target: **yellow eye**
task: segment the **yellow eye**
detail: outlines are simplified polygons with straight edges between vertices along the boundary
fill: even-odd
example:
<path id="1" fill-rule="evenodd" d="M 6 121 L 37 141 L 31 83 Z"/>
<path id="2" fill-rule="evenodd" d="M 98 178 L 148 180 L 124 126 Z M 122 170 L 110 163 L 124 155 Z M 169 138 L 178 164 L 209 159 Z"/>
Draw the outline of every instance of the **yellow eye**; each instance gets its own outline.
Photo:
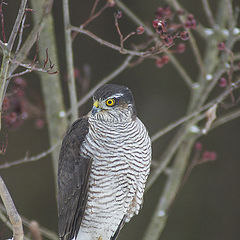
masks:
<path id="1" fill-rule="evenodd" d="M 109 106 L 113 106 L 115 104 L 115 100 L 113 99 L 110 99 L 106 100 L 106 105 Z"/>

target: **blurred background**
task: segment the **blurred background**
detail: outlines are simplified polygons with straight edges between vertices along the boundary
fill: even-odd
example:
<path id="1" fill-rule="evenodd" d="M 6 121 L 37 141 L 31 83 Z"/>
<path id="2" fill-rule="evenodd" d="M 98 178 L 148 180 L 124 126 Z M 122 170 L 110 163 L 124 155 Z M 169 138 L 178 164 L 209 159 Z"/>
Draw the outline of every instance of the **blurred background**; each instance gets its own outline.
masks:
<path id="1" fill-rule="evenodd" d="M 236 119 L 212 131 L 207 135 L 199 139 L 203 146 L 203 150 L 214 151 L 217 155 L 216 161 L 200 165 L 194 169 L 172 205 L 166 227 L 160 239 L 165 240 L 201 240 L 239 240 L 240 232 L 239 224 L 240 220 L 240 149 L 239 145 L 240 125 L 240 119 Z M 128 86 L 134 94 L 139 118 L 144 122 L 148 129 L 150 136 L 170 123 L 185 115 L 190 96 L 188 89 L 176 70 L 170 63 L 161 68 L 157 67 L 154 59 L 148 59 L 134 68 L 129 68 L 111 82 Z M 20 214 L 29 219 L 36 220 L 40 225 L 57 232 L 57 216 L 53 170 L 50 155 L 38 161 L 0 170 L 1 175 L 5 181 Z M 5 126 L 1 135 L 7 135 L 8 143 L 5 155 L 0 155 L 0 164 L 14 161 L 23 157 L 27 154 L 31 156 L 48 149 L 49 145 L 48 139 L 47 124 L 44 118 L 44 107 L 38 74 L 32 73 L 24 76 L 27 99 L 34 107 L 34 115 L 15 128 Z M 82 75 L 88 74 L 87 89 L 93 87 L 104 77 L 113 71 L 126 57 L 111 49 L 100 45 L 92 39 L 78 34 L 73 46 L 79 99 L 82 95 Z M 143 208 L 139 215 L 123 228 L 118 240 L 141 239 L 150 219 L 162 189 L 165 179 L 162 175 L 146 195 Z M 65 99 L 66 109 L 70 109 L 67 92 L 62 7 L 61 1 L 55 1 L 53 9 L 59 60 L 62 83 Z M 113 15 L 117 8 L 107 8 L 101 16 L 91 23 L 87 28 L 104 39 L 119 45 L 119 37 L 115 28 Z M 157 8 L 164 5 L 163 1 L 148 0 L 124 1 L 147 25 L 151 26 Z M 70 0 L 71 21 L 73 25 L 78 26 L 87 19 L 94 1 L 82 1 Z M 191 77 L 195 79 L 198 74 L 198 69 L 188 43 L 186 42 L 186 52 L 176 55 Z M 3 7 L 7 37 L 16 17 L 20 0 L 7 1 L 8 5 Z M 203 25 L 207 26 L 206 18 L 200 1 L 180 0 L 179 2 L 200 21 Z M 153 144 L 153 159 L 158 160 L 175 132 L 175 130 L 162 137 Z M 120 27 L 124 35 L 135 30 L 137 26 L 130 21 L 124 14 L 119 21 Z M 0 220 L 0 239 L 10 238 L 12 234 Z M 141 43 L 145 35 L 133 36 L 126 45 L 129 49 L 132 43 Z M 90 99 L 79 111 L 80 115 L 86 114 L 90 111 L 92 103 Z M 195 34 L 201 51 L 204 51 L 204 43 L 199 36 Z M 210 0 L 213 12 L 219 0 Z M 32 26 L 33 22 L 30 14 L 26 22 Z M 8 90 L 14 89 L 14 80 Z M 25 30 L 24 37 L 26 37 L 29 30 Z M 220 88 L 216 87 L 216 91 L 221 92 Z"/>

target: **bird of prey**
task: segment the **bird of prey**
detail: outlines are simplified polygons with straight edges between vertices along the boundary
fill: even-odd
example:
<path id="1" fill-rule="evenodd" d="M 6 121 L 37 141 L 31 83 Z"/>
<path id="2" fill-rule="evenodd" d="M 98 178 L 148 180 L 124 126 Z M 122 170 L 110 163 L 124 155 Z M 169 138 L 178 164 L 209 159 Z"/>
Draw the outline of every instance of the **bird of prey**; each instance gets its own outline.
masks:
<path id="1" fill-rule="evenodd" d="M 134 214 L 138 214 L 142 204 L 145 185 L 150 170 L 151 154 L 151 142 L 147 131 L 144 125 L 137 116 L 135 104 L 133 96 L 129 88 L 114 84 L 106 84 L 99 88 L 95 93 L 93 97 L 93 106 L 88 115 L 82 117 L 73 123 L 63 140 L 59 158 L 58 181 L 58 203 L 59 233 L 60 239 L 67 240 L 115 240 L 124 224 L 130 221 Z"/>

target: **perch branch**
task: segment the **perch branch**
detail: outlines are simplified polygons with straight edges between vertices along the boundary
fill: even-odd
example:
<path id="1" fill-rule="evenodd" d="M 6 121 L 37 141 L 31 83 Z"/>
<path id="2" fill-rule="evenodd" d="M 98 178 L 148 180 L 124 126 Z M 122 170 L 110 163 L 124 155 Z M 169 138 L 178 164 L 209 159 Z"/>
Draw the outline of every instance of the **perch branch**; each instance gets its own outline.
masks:
<path id="1" fill-rule="evenodd" d="M 13 228 L 13 239 L 16 240 L 23 240 L 24 235 L 23 230 L 21 217 L 19 215 L 16 209 L 12 199 L 4 182 L 1 176 L 0 177 L 0 195 L 2 199 L 4 205 L 6 209 L 7 213 L 8 216 Z"/>

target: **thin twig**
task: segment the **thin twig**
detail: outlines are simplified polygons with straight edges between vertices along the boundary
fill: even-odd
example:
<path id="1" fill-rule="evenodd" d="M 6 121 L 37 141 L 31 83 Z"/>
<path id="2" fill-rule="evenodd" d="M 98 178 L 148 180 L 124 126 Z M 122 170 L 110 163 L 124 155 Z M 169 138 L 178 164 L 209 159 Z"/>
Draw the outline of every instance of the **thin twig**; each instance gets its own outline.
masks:
<path id="1" fill-rule="evenodd" d="M 78 32 L 88 36 L 96 41 L 102 45 L 106 46 L 121 53 L 122 54 L 126 54 L 134 56 L 145 57 L 147 57 L 153 55 L 158 54 L 161 52 L 163 52 L 163 49 L 156 49 L 154 52 L 150 51 L 143 51 L 145 52 L 130 50 L 126 49 L 111 43 L 104 40 L 97 36 L 93 33 L 87 30 L 86 30 L 76 27 L 73 26 L 71 27 L 72 31 Z"/>
<path id="2" fill-rule="evenodd" d="M 205 114 L 199 115 L 202 111 L 204 111 L 208 109 L 212 106 L 220 103 L 235 89 L 239 88 L 240 80 L 238 80 L 235 84 L 231 86 L 216 98 L 205 105 L 199 110 L 189 114 L 189 115 L 180 119 L 169 126 L 168 126 L 162 130 L 161 130 L 152 136 L 152 141 L 155 141 L 164 134 L 165 134 L 181 124 L 186 122 L 196 116 L 196 118 L 192 120 L 191 124 L 193 125 L 205 117 Z M 186 132 L 188 132 L 188 129 L 182 129 L 173 141 L 169 144 L 170 148 L 165 153 L 162 157 L 163 160 L 159 161 L 159 166 L 150 176 L 147 183 L 145 192 L 146 191 L 148 191 L 153 184 L 158 178 L 159 176 L 169 163 L 172 157 L 177 149 L 180 145 L 182 141 L 185 137 Z"/>
<path id="3" fill-rule="evenodd" d="M 22 39 L 23 31 L 25 23 L 26 17 L 26 12 L 23 17 L 19 33 L 19 38 L 18 36 L 19 40 L 18 38 L 18 43 L 15 53 L 16 55 L 19 51 L 20 47 L 22 43 Z"/>
<path id="4" fill-rule="evenodd" d="M 93 95 L 96 90 L 103 85 L 107 83 L 113 79 L 126 69 L 129 65 L 130 61 L 132 60 L 133 56 L 128 56 L 121 65 L 110 74 L 99 82 L 96 86 L 89 91 L 78 103 L 78 107 L 80 107 L 90 99 Z M 13 166 L 30 162 L 33 162 L 41 159 L 52 153 L 61 143 L 60 140 L 58 143 L 47 150 L 37 155 L 31 157 L 27 156 L 22 159 L 11 162 L 7 163 L 9 162 L 0 165 L 0 169 L 4 169 L 9 168 Z M 66 114 L 66 116 L 70 116 L 71 112 L 71 110 L 69 110 Z"/>
<path id="5" fill-rule="evenodd" d="M 177 60 L 173 54 L 169 54 L 168 52 L 168 54 L 171 60 L 170 63 L 174 64 L 173 65 L 178 71 L 184 81 L 189 88 L 191 89 L 193 88 L 193 84 L 194 84 L 191 78 L 182 66 Z"/>
<path id="6" fill-rule="evenodd" d="M 93 16 L 95 12 L 97 6 L 100 0 L 95 0 L 95 1 L 91 10 L 89 18 Z"/>
<path id="7" fill-rule="evenodd" d="M 13 230 L 13 228 L 11 224 L 8 219 L 2 211 L 0 209 L 0 218 L 5 225 L 11 230 Z M 24 236 L 24 239 L 27 240 L 32 240 L 26 236 Z"/>
<path id="8" fill-rule="evenodd" d="M 47 17 L 51 12 L 53 1 L 54 0 L 46 0 L 44 5 L 45 7 L 43 13 L 38 22 L 33 28 L 29 34 L 27 38 L 22 46 L 20 50 L 15 57 L 15 61 L 21 63 L 19 62 L 23 62 L 26 57 L 34 44 L 36 41 L 46 22 L 48 18 Z M 15 71 L 18 66 L 18 64 L 11 64 L 10 68 L 9 69 L 9 77 Z"/>
<path id="9" fill-rule="evenodd" d="M 217 127 L 221 126 L 226 123 L 235 119 L 236 119 L 240 117 L 240 110 L 238 109 L 236 110 L 235 110 L 224 115 L 218 118 L 212 125 L 210 130 L 212 130 L 216 128 Z"/>
<path id="10" fill-rule="evenodd" d="M 6 42 L 5 27 L 4 21 L 3 6 L 4 3 L 3 0 L 1 0 L 0 7 L 0 11 L 1 25 L 2 33 L 3 41 Z"/>
<path id="11" fill-rule="evenodd" d="M 216 25 L 211 9 L 209 5 L 208 0 L 201 0 L 203 7 L 204 10 L 207 17 L 209 23 L 212 28 L 214 28 Z"/>
<path id="12" fill-rule="evenodd" d="M 202 76 L 204 76 L 206 73 L 202 58 L 198 47 L 196 43 L 196 41 L 193 35 L 190 30 L 188 31 L 189 35 L 189 40 L 191 44 L 191 47 L 196 58 L 197 63 L 201 71 Z M 179 4 L 180 3 L 176 0 L 167 0 L 168 3 L 173 6 L 173 8 L 177 11 L 184 8 Z M 185 18 L 183 16 L 179 15 L 178 17 L 182 24 L 185 24 Z"/>
<path id="13" fill-rule="evenodd" d="M 31 221 L 29 227 L 30 233 L 31 231 L 31 235 L 33 239 L 34 240 L 42 240 L 42 238 L 39 225 L 38 222 L 34 221 Z"/>
<path id="14" fill-rule="evenodd" d="M 14 44 L 15 39 L 20 28 L 20 25 L 25 12 L 25 8 L 26 6 L 27 0 L 22 0 L 21 3 L 20 7 L 19 8 L 18 14 L 13 27 L 10 37 L 9 36 L 8 47 L 9 51 L 11 51 Z"/>
<path id="15" fill-rule="evenodd" d="M 28 69 L 24 70 L 24 71 L 13 74 L 7 78 L 9 80 L 13 78 L 21 76 L 31 72 L 33 71 L 31 69 Z"/>
<path id="16" fill-rule="evenodd" d="M 41 226 L 40 227 L 39 226 L 40 230 L 41 235 L 42 235 L 47 238 L 51 240 L 58 240 L 58 236 L 53 232 Z M 23 221 L 24 226 L 29 227 L 31 222 L 30 220 L 29 220 L 25 217 L 21 215 L 22 223 Z M 6 210 L 2 204 L 0 202 L 0 211 L 6 213 Z M 24 239 L 25 237 L 28 240 L 25 235 Z"/>
<path id="17" fill-rule="evenodd" d="M 230 32 L 233 32 L 233 28 L 234 29 L 236 25 L 236 21 L 234 17 L 232 2 L 231 0 L 228 0 L 226 1 L 227 3 L 228 19 L 229 29 Z"/>
<path id="18" fill-rule="evenodd" d="M 6 209 L 7 213 L 8 216 L 13 228 L 13 239 L 16 240 L 23 240 L 24 235 L 23 230 L 21 217 L 19 215 L 16 209 L 13 201 L 3 180 L 1 176 L 0 177 L 0 195 L 2 199 L 4 205 Z"/>
<path id="19" fill-rule="evenodd" d="M 73 54 L 72 44 L 70 23 L 69 8 L 69 1 L 67 0 L 63 0 L 63 8 L 64 22 L 65 42 L 65 46 L 66 46 L 65 50 L 67 62 L 68 83 L 68 87 L 70 100 L 71 108 L 71 122 L 72 122 L 78 118 L 77 98 L 76 86 L 75 81 L 74 73 Z"/>
<path id="20" fill-rule="evenodd" d="M 118 18 L 117 14 L 118 16 L 117 12 L 115 15 L 114 13 L 115 26 L 117 30 L 118 34 L 120 38 L 120 48 L 121 46 L 120 50 L 121 48 L 120 52 L 122 52 L 124 47 L 123 44 L 124 44 L 123 37 L 123 36 L 119 27 Z"/>
<path id="21" fill-rule="evenodd" d="M 10 168 L 10 167 L 22 164 L 32 162 L 34 162 L 43 158 L 47 156 L 54 151 L 56 147 L 58 147 L 61 143 L 60 141 L 54 145 L 46 151 L 43 152 L 37 155 L 30 157 L 26 155 L 23 159 L 21 159 L 11 162 L 7 162 L 3 164 L 0 165 L 0 169 L 3 169 Z"/>
<path id="22" fill-rule="evenodd" d="M 90 15 L 88 19 L 80 26 L 80 28 L 84 28 L 91 22 L 103 13 L 104 10 L 109 6 L 109 2 L 107 0 L 107 2 L 98 12 L 93 15 L 93 14 L 95 11 L 94 7 L 96 8 L 95 4 L 96 4 L 97 1 L 98 3 L 98 0 L 96 1 L 94 5 Z"/>
<path id="23" fill-rule="evenodd" d="M 50 74 L 54 74 L 58 72 L 57 69 L 55 72 L 53 69 L 54 65 L 51 66 L 51 63 L 50 66 L 50 67 L 45 69 L 45 67 L 43 68 L 35 66 L 31 64 L 22 63 L 12 59 L 10 61 L 15 64 L 19 64 L 17 65 L 25 68 L 31 71 L 41 72 Z M 11 78 L 14 76 L 12 75 L 7 78 Z"/>

